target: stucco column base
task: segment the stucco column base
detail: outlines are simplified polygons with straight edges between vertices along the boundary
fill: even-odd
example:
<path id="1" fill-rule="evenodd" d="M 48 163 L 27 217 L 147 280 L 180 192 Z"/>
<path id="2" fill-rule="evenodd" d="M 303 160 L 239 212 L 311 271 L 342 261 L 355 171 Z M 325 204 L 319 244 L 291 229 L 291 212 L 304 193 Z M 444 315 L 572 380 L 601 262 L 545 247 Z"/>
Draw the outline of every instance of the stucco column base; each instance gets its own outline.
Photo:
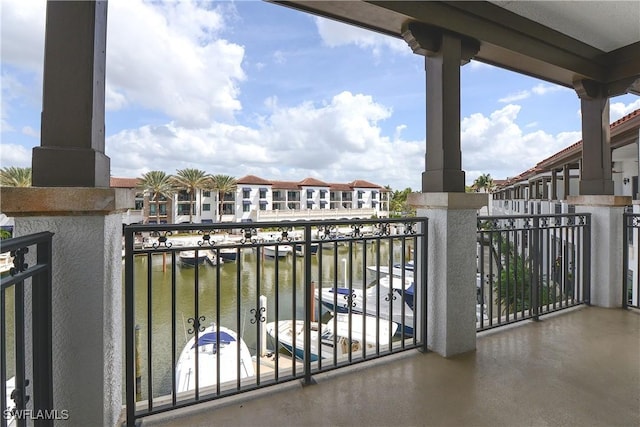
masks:
<path id="1" fill-rule="evenodd" d="M 590 304 L 603 307 L 622 307 L 623 261 L 623 215 L 625 207 L 632 204 L 631 196 L 593 195 L 587 196 L 569 196 L 568 203 L 576 206 L 576 212 L 583 213 L 591 213 L 591 277 Z"/>
<path id="2" fill-rule="evenodd" d="M 36 188 L 16 189 L 2 188 L 2 212 L 15 217 L 15 234 L 19 236 L 44 231 L 53 231 L 52 286 L 53 343 L 52 354 L 54 398 L 54 409 L 69 411 L 68 421 L 57 421 L 57 425 L 79 425 L 112 426 L 116 424 L 121 412 L 122 398 L 122 269 L 121 251 L 122 247 L 122 217 L 117 208 L 124 208 L 123 199 L 116 196 L 116 191 L 112 189 L 80 188 Z"/>
<path id="3" fill-rule="evenodd" d="M 428 217 L 428 233 L 427 280 L 428 296 L 427 317 L 428 345 L 430 349 L 445 357 L 476 350 L 476 259 L 477 209 L 487 205 L 488 199 L 487 194 L 470 193 L 414 193 L 409 196 L 408 203 L 417 209 L 417 215 Z"/>

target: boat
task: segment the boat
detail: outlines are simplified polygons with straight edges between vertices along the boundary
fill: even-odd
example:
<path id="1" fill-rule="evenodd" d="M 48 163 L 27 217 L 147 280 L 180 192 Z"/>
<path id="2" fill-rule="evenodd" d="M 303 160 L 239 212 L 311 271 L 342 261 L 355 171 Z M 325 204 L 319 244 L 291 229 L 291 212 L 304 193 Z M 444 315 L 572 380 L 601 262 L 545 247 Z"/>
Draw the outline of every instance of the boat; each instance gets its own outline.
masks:
<path id="1" fill-rule="evenodd" d="M 306 244 L 302 243 L 296 243 L 294 247 L 294 249 L 297 255 L 303 256 L 305 252 Z M 318 253 L 319 245 L 318 243 L 311 243 L 310 246 L 310 251 L 311 255 L 315 255 Z"/>
<path id="2" fill-rule="evenodd" d="M 320 358 L 333 358 L 334 352 L 338 358 L 361 351 L 364 345 L 368 351 L 375 351 L 378 344 L 381 351 L 389 348 L 391 340 L 398 327 L 396 323 L 358 314 L 345 314 L 337 313 L 325 323 L 312 322 L 310 326 L 311 348 L 311 362 L 316 361 Z M 276 323 L 277 325 L 277 340 L 280 346 L 300 360 L 304 360 L 304 338 L 305 322 L 301 320 L 283 320 L 278 322 L 271 322 L 266 324 L 266 331 L 272 340 L 276 341 Z M 318 351 L 318 344 L 320 338 L 320 351 Z M 351 346 L 348 345 L 351 337 Z M 362 334 L 365 329 L 367 334 Z"/>
<path id="3" fill-rule="evenodd" d="M 401 278 L 387 276 L 378 280 L 380 291 L 378 296 L 378 284 L 373 284 L 364 290 L 360 289 L 343 287 L 333 288 L 323 288 L 315 291 L 315 298 L 329 311 L 341 313 L 348 313 L 365 314 L 372 317 L 379 317 L 386 320 L 390 318 L 396 323 L 403 326 L 404 335 L 412 336 L 414 319 L 413 313 L 414 301 L 414 287 L 413 278 L 405 278 L 404 285 Z M 351 300 L 349 305 L 349 295 L 351 295 Z M 366 305 L 366 314 L 364 309 Z"/>
<path id="4" fill-rule="evenodd" d="M 403 271 L 406 278 L 412 278 L 414 270 L 414 265 L 413 261 L 409 261 L 403 265 L 402 263 L 395 263 L 391 269 L 387 266 L 383 266 L 371 265 L 366 267 L 369 272 L 376 274 L 380 273 L 380 277 L 384 277 L 390 275 L 390 274 L 396 277 L 402 277 Z"/>
<path id="5" fill-rule="evenodd" d="M 198 254 L 196 258 L 196 251 L 192 250 L 186 251 L 180 251 L 179 258 L 181 266 L 188 267 L 194 267 L 197 265 L 201 265 L 207 262 L 211 261 L 209 257 L 205 251 L 198 251 Z"/>
<path id="6" fill-rule="evenodd" d="M 221 259 L 226 262 L 236 262 L 238 253 L 238 250 L 235 248 L 228 247 L 230 248 L 221 248 L 216 251 L 219 255 L 220 259 Z"/>
<path id="7" fill-rule="evenodd" d="M 198 335 L 196 345 L 196 337 L 191 338 L 186 344 L 179 357 L 176 367 L 176 392 L 183 392 L 195 389 L 196 383 L 196 352 L 198 359 L 198 384 L 199 388 L 216 385 L 219 377 L 220 384 L 231 381 L 238 381 L 238 372 L 240 379 L 251 377 L 255 375 L 251 355 L 245 342 L 232 330 L 221 326 L 211 325 Z M 218 372 L 218 363 L 221 368 Z"/>
<path id="8" fill-rule="evenodd" d="M 274 245 L 272 246 L 263 246 L 263 252 L 264 256 L 270 258 L 283 258 L 292 253 L 294 249 L 289 245 Z"/>
<path id="9" fill-rule="evenodd" d="M 378 280 L 380 292 L 378 296 L 378 287 L 375 283 L 364 290 L 354 288 L 350 290 L 345 287 L 315 289 L 315 297 L 327 310 L 342 313 L 352 312 L 360 314 L 364 312 L 366 302 L 366 314 L 370 316 L 378 316 L 383 319 L 390 319 L 402 326 L 405 335 L 412 336 L 414 332 L 413 328 L 414 320 L 414 303 L 415 289 L 413 277 L 405 277 L 404 284 L 399 276 L 386 276 Z M 489 320 L 486 310 L 486 304 L 482 304 L 480 295 L 476 304 L 476 322 L 480 322 L 481 316 L 485 322 Z M 477 290 L 480 286 L 481 281 L 478 277 Z M 376 310 L 379 305 L 379 312 Z M 351 296 L 349 305 L 349 295 Z"/>

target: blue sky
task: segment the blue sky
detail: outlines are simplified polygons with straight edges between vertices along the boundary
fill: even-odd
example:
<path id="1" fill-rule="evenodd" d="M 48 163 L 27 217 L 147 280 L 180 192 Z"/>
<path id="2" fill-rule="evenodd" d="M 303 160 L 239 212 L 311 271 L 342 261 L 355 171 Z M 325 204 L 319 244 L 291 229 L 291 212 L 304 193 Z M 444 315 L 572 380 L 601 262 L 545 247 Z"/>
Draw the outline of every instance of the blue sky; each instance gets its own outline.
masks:
<path id="1" fill-rule="evenodd" d="M 275 180 L 299 180 L 309 176 L 330 182 L 346 182 L 361 178 L 397 189 L 408 187 L 419 190 L 425 150 L 425 85 L 424 58 L 413 54 L 405 42 L 261 1 L 212 2 L 143 2 L 139 0 L 108 0 L 106 151 L 115 177 L 135 177 L 155 168 L 174 174 L 177 169 L 191 167 L 240 177 L 249 173 Z M 469 185 L 479 174 L 489 173 L 497 180 L 518 174 L 544 158 L 581 139 L 578 97 L 571 90 L 473 61 L 462 68 L 462 160 Z M 1 0 L 2 16 L 2 100 L 0 166 L 30 166 L 31 149 L 39 144 L 44 36 L 45 0 Z M 640 97 L 628 95 L 611 100 L 611 122 L 640 107 Z"/>

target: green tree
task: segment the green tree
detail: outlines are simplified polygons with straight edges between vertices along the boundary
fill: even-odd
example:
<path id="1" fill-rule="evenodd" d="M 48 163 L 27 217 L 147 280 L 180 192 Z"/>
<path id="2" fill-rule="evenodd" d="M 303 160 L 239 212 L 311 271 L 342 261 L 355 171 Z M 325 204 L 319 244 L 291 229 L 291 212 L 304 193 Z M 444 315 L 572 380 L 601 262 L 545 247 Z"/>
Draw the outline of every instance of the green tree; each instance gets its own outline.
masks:
<path id="1" fill-rule="evenodd" d="M 406 188 L 400 191 L 398 190 L 391 192 L 390 211 L 391 212 L 390 216 L 398 217 L 404 215 L 410 216 L 415 215 L 415 210 L 408 205 L 407 202 L 408 195 L 413 192 L 411 188 Z"/>
<path id="2" fill-rule="evenodd" d="M 151 196 L 151 200 L 156 203 L 156 223 L 160 224 L 160 212 L 158 198 L 162 196 L 169 198 L 175 194 L 175 189 L 173 185 L 171 176 L 162 171 L 151 171 L 146 173 L 140 178 L 138 187 Z"/>
<path id="3" fill-rule="evenodd" d="M 231 176 L 219 174 L 211 176 L 211 188 L 217 192 L 218 198 L 218 204 L 219 222 L 223 221 L 222 220 L 222 209 L 224 194 L 231 192 L 235 192 L 237 186 L 237 182 L 235 178 Z"/>
<path id="4" fill-rule="evenodd" d="M 494 184 L 493 179 L 490 174 L 483 174 L 477 177 L 472 186 L 478 193 L 482 188 L 486 192 L 490 192 L 494 188 Z"/>
<path id="5" fill-rule="evenodd" d="M 209 188 L 211 184 L 209 175 L 205 172 L 201 170 L 192 168 L 186 168 L 177 171 L 177 174 L 171 177 L 171 182 L 176 189 L 186 191 L 189 196 L 189 222 L 193 223 L 193 213 L 194 197 L 196 192 L 205 188 Z"/>
<path id="6" fill-rule="evenodd" d="M 31 168 L 27 167 L 24 168 L 20 167 L 15 167 L 5 167 L 0 170 L 0 186 L 13 187 L 30 187 L 32 182 L 32 177 Z"/>
<path id="7" fill-rule="evenodd" d="M 534 296 L 533 269 L 537 268 L 533 264 L 531 258 L 519 253 L 514 244 L 503 238 L 498 238 L 496 245 L 500 247 L 500 254 L 499 279 L 494 282 L 495 303 L 501 305 L 503 314 L 521 312 L 532 309 L 534 305 Z M 538 285 L 538 306 L 552 304 L 556 299 L 554 284 L 545 287 L 540 279 Z"/>

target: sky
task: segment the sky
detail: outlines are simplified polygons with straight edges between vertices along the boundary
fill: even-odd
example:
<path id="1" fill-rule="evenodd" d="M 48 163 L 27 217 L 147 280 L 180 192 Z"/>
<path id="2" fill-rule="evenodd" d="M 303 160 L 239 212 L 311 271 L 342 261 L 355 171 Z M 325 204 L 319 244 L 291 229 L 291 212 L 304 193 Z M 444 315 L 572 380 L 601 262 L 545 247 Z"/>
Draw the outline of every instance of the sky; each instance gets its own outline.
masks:
<path id="1" fill-rule="evenodd" d="M 424 57 L 413 54 L 404 41 L 261 1 L 174 1 L 108 0 L 106 111 L 106 154 L 110 157 L 112 177 L 137 177 L 153 169 L 172 174 L 182 168 L 196 168 L 212 174 L 226 174 L 239 178 L 250 173 L 266 179 L 298 181 L 310 176 L 326 182 L 349 182 L 359 178 L 395 189 L 420 189 L 425 153 L 425 84 Z M 462 163 L 468 185 L 481 174 L 489 173 L 495 180 L 515 176 L 581 138 L 580 101 L 572 90 L 473 61 L 461 68 L 461 129 Z M 1 115 L 0 166 L 31 167 L 31 149 L 39 145 L 46 0 L 0 0 L 1 30 Z M 640 107 L 640 97 L 627 95 L 611 99 L 610 116 L 612 122 Z"/>

